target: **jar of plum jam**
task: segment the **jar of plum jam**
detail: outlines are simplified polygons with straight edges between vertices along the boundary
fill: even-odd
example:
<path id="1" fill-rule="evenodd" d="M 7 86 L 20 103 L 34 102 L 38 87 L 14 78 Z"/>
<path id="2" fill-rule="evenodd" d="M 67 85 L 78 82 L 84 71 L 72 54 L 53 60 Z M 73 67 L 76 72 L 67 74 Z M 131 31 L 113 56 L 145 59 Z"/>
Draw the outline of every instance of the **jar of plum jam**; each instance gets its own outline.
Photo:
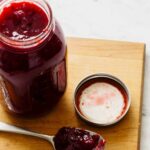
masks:
<path id="1" fill-rule="evenodd" d="M 45 0 L 6 0 L 1 2 L 0 3 L 0 83 L 2 95 L 1 104 L 3 104 L 8 111 L 16 114 L 28 116 L 37 115 L 50 110 L 54 107 L 59 100 L 63 94 L 66 88 L 67 77 L 66 76 L 66 53 L 67 49 L 64 37 L 62 30 L 60 26 L 53 16 L 49 3 Z"/>

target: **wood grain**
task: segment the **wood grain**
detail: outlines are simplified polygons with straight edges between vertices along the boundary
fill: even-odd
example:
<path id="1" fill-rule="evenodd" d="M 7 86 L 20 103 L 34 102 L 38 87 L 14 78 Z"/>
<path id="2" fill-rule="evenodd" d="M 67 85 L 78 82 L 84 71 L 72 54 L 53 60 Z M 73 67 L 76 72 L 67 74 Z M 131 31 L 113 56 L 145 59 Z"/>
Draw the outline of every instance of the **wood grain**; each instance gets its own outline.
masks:
<path id="1" fill-rule="evenodd" d="M 67 39 L 68 47 L 68 84 L 67 89 L 63 97 L 56 107 L 48 115 L 38 118 L 31 119 L 23 118 L 18 118 L 6 113 L 0 106 L 0 121 L 3 121 L 25 128 L 38 132 L 52 135 L 56 133 L 58 129 L 64 126 L 71 126 L 83 128 L 92 130 L 97 132 L 101 134 L 107 141 L 106 150 L 138 150 L 140 141 L 139 140 L 140 135 L 141 115 L 142 98 L 143 78 L 145 48 L 144 44 L 140 43 L 120 42 L 115 41 L 95 40 L 87 39 L 69 38 Z M 76 87 L 80 80 L 89 75 L 96 73 L 101 73 L 103 72 L 108 73 L 116 76 L 122 80 L 128 87 L 130 91 L 132 100 L 131 107 L 128 114 L 122 121 L 117 124 L 113 126 L 107 127 L 94 127 L 89 125 L 80 119 L 76 114 L 73 107 L 73 97 L 74 91 Z M 6 133 L 0 133 L 0 150 L 51 150 L 49 143 L 38 139 L 29 137 Z"/>

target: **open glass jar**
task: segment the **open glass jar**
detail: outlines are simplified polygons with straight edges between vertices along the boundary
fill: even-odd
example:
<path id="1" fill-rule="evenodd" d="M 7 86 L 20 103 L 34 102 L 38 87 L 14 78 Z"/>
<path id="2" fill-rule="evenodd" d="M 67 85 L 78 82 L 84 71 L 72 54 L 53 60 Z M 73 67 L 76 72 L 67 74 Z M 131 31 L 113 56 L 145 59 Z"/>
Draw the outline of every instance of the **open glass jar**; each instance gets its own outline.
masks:
<path id="1" fill-rule="evenodd" d="M 67 79 L 66 74 L 66 52 L 67 48 L 62 30 L 60 26 L 53 16 L 49 3 L 45 0 L 6 0 L 1 2 L 0 7 L 0 23 L 1 21 L 0 30 L 0 82 L 3 98 L 1 102 L 5 107 L 8 111 L 16 114 L 27 115 L 36 115 L 46 111 L 52 109 L 59 100 L 65 91 Z"/>

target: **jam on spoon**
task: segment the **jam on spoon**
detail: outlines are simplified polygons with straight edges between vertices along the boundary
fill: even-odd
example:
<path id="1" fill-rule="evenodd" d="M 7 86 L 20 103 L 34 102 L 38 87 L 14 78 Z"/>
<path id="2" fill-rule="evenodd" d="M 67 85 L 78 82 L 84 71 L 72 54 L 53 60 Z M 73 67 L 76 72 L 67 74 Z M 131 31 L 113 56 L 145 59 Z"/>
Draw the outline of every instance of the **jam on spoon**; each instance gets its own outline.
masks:
<path id="1" fill-rule="evenodd" d="M 89 131 L 76 128 L 64 127 L 57 132 L 57 133 L 54 138 L 54 142 L 56 149 L 57 150 L 102 150 L 104 149 L 105 141 L 100 138 L 100 135 L 93 133 Z"/>
<path id="2" fill-rule="evenodd" d="M 59 130 L 55 136 L 52 136 L 41 134 L 27 130 L 2 122 L 0 122 L 0 131 L 5 132 L 15 133 L 25 135 L 41 138 L 50 142 L 55 150 L 104 150 L 105 140 L 98 134 L 91 131 L 84 130 L 76 128 L 64 127 Z"/>

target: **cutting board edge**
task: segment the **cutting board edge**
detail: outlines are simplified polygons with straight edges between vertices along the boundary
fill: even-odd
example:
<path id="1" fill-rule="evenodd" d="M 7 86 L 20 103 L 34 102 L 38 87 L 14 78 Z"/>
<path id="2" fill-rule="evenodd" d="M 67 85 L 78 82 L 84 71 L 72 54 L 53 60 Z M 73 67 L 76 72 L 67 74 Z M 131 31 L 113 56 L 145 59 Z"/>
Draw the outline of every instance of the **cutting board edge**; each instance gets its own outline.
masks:
<path id="1" fill-rule="evenodd" d="M 141 78 L 142 76 L 141 85 L 141 96 L 140 100 L 141 98 L 140 103 L 140 109 L 139 113 L 140 111 L 139 118 L 139 122 L 138 137 L 138 142 L 139 140 L 138 145 L 138 150 L 140 150 L 141 142 L 140 143 L 141 139 L 141 130 L 142 116 L 143 101 L 143 95 L 144 97 L 143 93 L 144 95 L 144 86 L 145 72 L 145 66 L 146 52 L 146 44 L 144 44 L 143 55 L 143 60 L 142 69 L 142 73 Z"/>
<path id="2" fill-rule="evenodd" d="M 66 40 L 68 41 L 69 40 L 82 40 L 80 41 L 84 40 L 83 41 L 87 40 L 90 41 L 94 41 L 92 42 L 96 41 L 99 42 L 97 41 L 101 42 L 99 41 L 103 42 L 107 42 L 108 44 L 108 42 L 117 43 L 122 43 L 127 44 L 125 43 L 132 44 L 138 44 L 142 46 L 143 46 L 143 50 L 145 51 L 146 50 L 145 46 L 146 48 L 146 43 L 142 42 L 129 41 L 123 40 L 116 40 L 118 39 L 114 40 L 107 39 L 93 38 L 79 37 L 75 36 L 77 37 L 67 36 Z"/>

